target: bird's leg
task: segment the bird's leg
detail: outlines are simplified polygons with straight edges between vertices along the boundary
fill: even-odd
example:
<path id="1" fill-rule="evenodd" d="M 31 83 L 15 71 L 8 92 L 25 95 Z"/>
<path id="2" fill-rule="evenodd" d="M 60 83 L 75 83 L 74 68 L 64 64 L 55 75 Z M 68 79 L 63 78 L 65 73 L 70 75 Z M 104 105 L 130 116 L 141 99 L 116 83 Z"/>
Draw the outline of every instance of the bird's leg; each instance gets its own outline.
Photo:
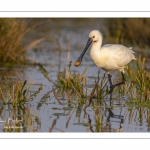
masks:
<path id="1" fill-rule="evenodd" d="M 125 84 L 125 78 L 123 74 L 123 72 L 121 72 L 122 76 L 122 81 L 118 83 L 113 85 L 111 80 L 111 76 L 112 75 L 108 74 L 108 78 L 110 85 L 110 89 L 109 93 L 112 93 L 114 88 L 117 86 L 122 85 L 120 84 Z"/>
<path id="2" fill-rule="evenodd" d="M 112 91 L 110 94 L 110 106 L 111 108 L 112 100 Z"/>
<path id="3" fill-rule="evenodd" d="M 111 79 L 112 75 L 108 74 L 108 78 L 110 85 L 111 88 L 113 85 Z"/>
<path id="4" fill-rule="evenodd" d="M 111 79 L 112 75 L 108 74 L 108 78 L 110 85 L 110 89 L 109 93 L 112 93 L 114 88 L 114 84 L 113 86 Z"/>
<path id="5" fill-rule="evenodd" d="M 122 84 L 125 84 L 125 78 L 123 74 L 123 72 L 121 72 L 122 77 L 122 81 L 114 85 L 117 86 L 118 86 Z"/>

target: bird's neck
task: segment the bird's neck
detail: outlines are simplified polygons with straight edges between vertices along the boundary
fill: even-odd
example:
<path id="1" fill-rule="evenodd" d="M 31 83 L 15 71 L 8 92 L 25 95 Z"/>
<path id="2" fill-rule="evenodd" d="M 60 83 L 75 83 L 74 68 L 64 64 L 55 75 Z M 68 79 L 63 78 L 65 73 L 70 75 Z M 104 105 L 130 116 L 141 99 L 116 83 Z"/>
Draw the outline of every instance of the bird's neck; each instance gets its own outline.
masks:
<path id="1" fill-rule="evenodd" d="M 91 50 L 98 51 L 100 51 L 102 44 L 102 40 L 99 40 L 99 41 L 92 43 L 92 45 Z"/>
<path id="2" fill-rule="evenodd" d="M 98 41 L 98 42 L 93 43 L 90 51 L 90 55 L 93 61 L 96 63 L 95 61 L 99 59 L 99 56 L 102 56 L 100 55 L 101 51 L 100 49 L 101 49 L 102 42 Z"/>

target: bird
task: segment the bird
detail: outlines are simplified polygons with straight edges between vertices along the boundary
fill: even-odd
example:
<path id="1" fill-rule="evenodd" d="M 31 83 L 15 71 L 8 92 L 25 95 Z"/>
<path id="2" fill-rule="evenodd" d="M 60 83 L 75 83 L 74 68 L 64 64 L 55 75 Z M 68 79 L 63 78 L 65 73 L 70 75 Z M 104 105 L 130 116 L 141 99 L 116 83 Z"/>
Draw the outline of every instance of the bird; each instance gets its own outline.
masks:
<path id="1" fill-rule="evenodd" d="M 135 52 L 132 49 L 132 47 L 129 47 L 129 48 L 123 45 L 119 44 L 106 44 L 102 46 L 103 35 L 101 34 L 99 30 L 92 30 L 89 35 L 88 41 L 87 41 L 86 45 L 81 54 L 74 64 L 77 67 L 81 64 L 83 56 L 91 44 L 90 55 L 91 59 L 92 59 L 96 66 L 102 69 L 106 72 L 108 76 L 108 80 L 110 84 L 110 89 L 109 93 L 112 93 L 114 88 L 122 84 L 125 84 L 125 79 L 124 75 L 125 71 L 124 70 L 126 65 L 130 63 L 132 60 L 136 60 L 135 56 L 134 55 Z M 119 70 L 121 73 L 122 77 L 122 81 L 118 83 L 114 84 L 113 84 L 111 80 L 111 76 L 110 71 L 116 71 L 114 70 Z"/>

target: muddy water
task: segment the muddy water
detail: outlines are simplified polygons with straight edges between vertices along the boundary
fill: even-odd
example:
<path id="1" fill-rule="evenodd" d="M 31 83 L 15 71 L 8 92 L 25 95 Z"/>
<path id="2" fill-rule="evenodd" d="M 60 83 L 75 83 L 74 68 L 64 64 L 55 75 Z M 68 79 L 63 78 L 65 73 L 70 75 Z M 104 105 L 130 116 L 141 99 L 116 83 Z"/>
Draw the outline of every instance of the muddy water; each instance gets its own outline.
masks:
<path id="1" fill-rule="evenodd" d="M 113 94 L 113 109 L 107 109 L 110 103 L 110 99 L 103 99 L 101 106 L 95 106 L 94 108 L 90 106 L 84 111 L 82 106 L 74 108 L 70 108 L 70 110 L 64 110 L 63 106 L 58 103 L 54 96 L 52 92 L 52 84 L 44 77 L 40 71 L 38 66 L 23 65 L 21 66 L 17 66 L 9 70 L 6 66 L 1 66 L 0 70 L 1 76 L 1 86 L 3 83 L 3 77 L 8 76 L 10 84 L 13 84 L 18 77 L 23 81 L 26 79 L 31 86 L 31 93 L 36 92 L 42 82 L 43 90 L 33 99 L 28 102 L 25 110 L 20 110 L 19 108 L 15 108 L 11 106 L 5 105 L 0 104 L 0 131 L 3 132 L 149 132 L 150 122 L 149 118 L 150 114 L 150 110 L 144 107 L 140 108 L 137 108 L 133 106 L 126 106 L 127 97 L 119 97 Z M 88 34 L 93 28 L 93 22 L 94 24 L 94 29 L 98 29 L 104 31 L 105 27 L 99 24 L 103 24 L 103 19 L 92 19 L 90 20 L 81 21 L 76 26 L 74 22 L 64 20 L 62 24 L 59 22 L 60 26 L 54 22 L 53 22 L 50 33 L 50 37 L 57 38 L 60 44 L 61 50 L 61 54 L 57 49 L 58 44 L 54 43 L 41 43 L 42 49 L 31 51 L 28 52 L 28 56 L 33 60 L 41 63 L 45 67 L 49 74 L 52 80 L 56 81 L 57 79 L 56 72 L 59 71 L 59 72 L 63 71 L 66 66 L 67 60 L 67 50 L 70 49 L 70 54 L 69 61 L 75 62 L 82 50 L 87 40 Z M 85 56 L 81 66 L 77 68 L 72 65 L 71 70 L 82 73 L 88 63 L 89 67 L 85 75 L 88 80 L 88 84 L 91 85 L 94 83 L 94 79 L 97 78 L 98 69 L 93 63 L 90 58 L 88 50 Z M 62 97 L 61 100 L 67 107 L 68 101 L 66 97 Z M 12 122 L 21 120 L 18 126 L 14 126 Z M 6 126 L 7 122 L 11 124 L 12 128 L 8 129 Z M 100 75 L 103 77 L 104 71 L 100 70 Z M 118 73 L 114 72 L 113 77 Z"/>

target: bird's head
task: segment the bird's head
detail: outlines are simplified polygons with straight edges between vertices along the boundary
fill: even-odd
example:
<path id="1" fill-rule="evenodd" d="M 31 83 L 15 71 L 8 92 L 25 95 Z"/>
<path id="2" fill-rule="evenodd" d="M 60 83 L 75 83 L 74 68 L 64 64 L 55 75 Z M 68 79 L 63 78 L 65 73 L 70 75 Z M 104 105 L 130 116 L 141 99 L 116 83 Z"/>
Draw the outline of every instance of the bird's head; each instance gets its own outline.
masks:
<path id="1" fill-rule="evenodd" d="M 100 37 L 102 40 L 102 34 L 97 30 L 92 30 L 89 35 L 89 39 L 91 39 L 92 43 L 95 43 L 100 40 Z"/>
<path id="2" fill-rule="evenodd" d="M 92 30 L 89 35 L 89 37 L 86 45 L 83 51 L 77 60 L 74 65 L 76 66 L 76 67 L 80 65 L 82 61 L 82 59 L 86 51 L 89 47 L 90 45 L 95 43 L 99 41 L 101 38 L 102 40 L 102 34 L 97 30 Z"/>

